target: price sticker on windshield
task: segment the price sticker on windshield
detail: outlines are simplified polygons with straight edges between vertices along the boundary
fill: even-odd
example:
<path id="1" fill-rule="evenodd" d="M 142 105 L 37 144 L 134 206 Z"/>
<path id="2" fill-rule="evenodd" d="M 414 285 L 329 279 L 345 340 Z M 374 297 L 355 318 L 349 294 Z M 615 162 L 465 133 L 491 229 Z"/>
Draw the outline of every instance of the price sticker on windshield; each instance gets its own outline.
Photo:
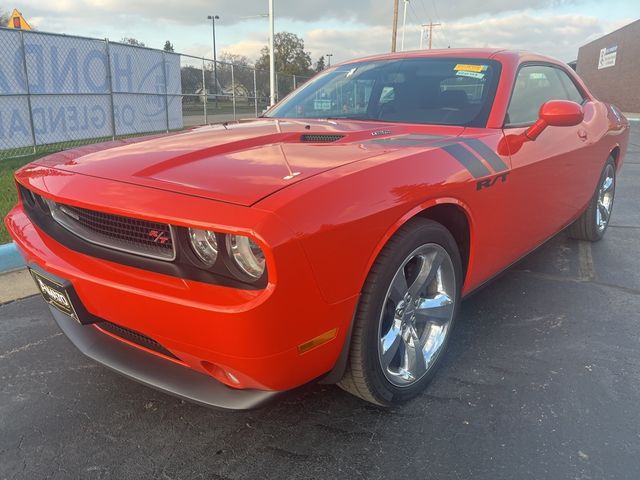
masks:
<path id="1" fill-rule="evenodd" d="M 459 71 L 474 72 L 478 73 L 483 72 L 487 69 L 487 65 L 482 65 L 462 64 L 456 64 L 454 68 L 455 71 Z"/>
<path id="2" fill-rule="evenodd" d="M 466 77 L 479 79 L 483 79 L 485 75 L 484 73 L 462 70 L 461 71 L 457 71 L 456 74 L 458 76 Z"/>

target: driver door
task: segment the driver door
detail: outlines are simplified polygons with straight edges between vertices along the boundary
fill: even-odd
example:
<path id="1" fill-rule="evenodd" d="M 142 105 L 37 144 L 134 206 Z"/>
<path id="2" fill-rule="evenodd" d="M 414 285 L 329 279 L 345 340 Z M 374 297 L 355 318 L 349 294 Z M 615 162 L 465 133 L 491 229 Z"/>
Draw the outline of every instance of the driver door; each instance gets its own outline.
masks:
<path id="1" fill-rule="evenodd" d="M 516 151 L 511 151 L 512 171 L 509 179 L 512 190 L 513 207 L 510 213 L 515 216 L 509 224 L 517 227 L 517 231 L 509 233 L 521 238 L 527 238 L 526 246 L 515 238 L 513 245 L 519 245 L 521 250 L 517 256 L 523 255 L 569 224 L 586 204 L 594 190 L 590 180 L 593 161 L 588 158 L 587 147 L 589 143 L 587 118 L 581 124 L 571 127 L 547 127 L 535 141 L 527 141 Z M 560 67 L 549 64 L 524 64 L 519 70 L 506 117 L 504 131 L 505 136 L 521 134 L 538 119 L 538 113 L 541 105 L 550 100 L 569 100 L 584 104 L 583 96 L 569 77 Z"/>

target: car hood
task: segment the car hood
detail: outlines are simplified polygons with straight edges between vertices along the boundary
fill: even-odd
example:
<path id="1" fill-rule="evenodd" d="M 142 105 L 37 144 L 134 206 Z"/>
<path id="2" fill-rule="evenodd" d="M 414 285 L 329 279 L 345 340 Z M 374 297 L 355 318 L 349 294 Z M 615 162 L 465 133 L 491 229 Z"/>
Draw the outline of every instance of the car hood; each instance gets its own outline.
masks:
<path id="1" fill-rule="evenodd" d="M 334 121 L 308 121 L 261 119 L 226 126 L 218 125 L 197 128 L 182 133 L 132 141 L 110 142 L 101 146 L 92 146 L 53 155 L 37 162 L 42 165 L 74 173 L 183 193 L 235 204 L 249 206 L 277 191 L 307 178 L 337 167 L 376 156 L 407 145 L 389 140 L 405 138 L 409 132 L 397 125 L 389 126 L 376 122 Z M 423 147 L 444 137 L 457 136 L 464 130 L 460 127 L 449 127 L 435 135 L 420 135 L 420 143 Z"/>

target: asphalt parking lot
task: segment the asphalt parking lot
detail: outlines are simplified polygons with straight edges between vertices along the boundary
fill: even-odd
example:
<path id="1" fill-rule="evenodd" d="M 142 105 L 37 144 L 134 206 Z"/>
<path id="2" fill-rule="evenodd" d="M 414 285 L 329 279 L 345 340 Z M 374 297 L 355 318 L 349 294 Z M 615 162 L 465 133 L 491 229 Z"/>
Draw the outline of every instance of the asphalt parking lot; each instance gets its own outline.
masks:
<path id="1" fill-rule="evenodd" d="M 383 412 L 331 386 L 310 385 L 291 393 L 263 409 L 241 413 L 217 411 L 191 405 L 128 380 L 84 358 L 59 331 L 39 296 L 0 305 L 0 479 L 148 479 L 332 478 L 539 479 L 637 479 L 640 475 L 640 205 L 640 124 L 635 124 L 625 168 L 619 178 L 612 224 L 604 240 L 594 245 L 572 241 L 562 233 L 464 303 L 444 366 L 423 396 L 400 408 Z"/>

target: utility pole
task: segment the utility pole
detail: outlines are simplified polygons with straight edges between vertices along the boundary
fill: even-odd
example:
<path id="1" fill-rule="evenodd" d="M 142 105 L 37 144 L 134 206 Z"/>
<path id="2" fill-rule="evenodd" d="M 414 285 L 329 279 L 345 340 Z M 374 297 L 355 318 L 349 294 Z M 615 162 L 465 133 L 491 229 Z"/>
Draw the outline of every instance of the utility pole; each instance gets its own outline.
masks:
<path id="1" fill-rule="evenodd" d="M 404 43 L 406 27 L 407 8 L 409 1 L 410 0 L 404 0 L 403 22 L 402 34 L 401 41 L 401 51 L 404 51 Z"/>
<path id="2" fill-rule="evenodd" d="M 394 0 L 394 6 L 393 17 L 392 30 L 391 49 L 391 53 L 396 52 L 397 34 L 398 13 L 399 7 L 399 0 Z"/>
<path id="3" fill-rule="evenodd" d="M 431 50 L 432 48 L 433 26 L 434 27 L 441 26 L 441 24 L 439 23 L 434 23 L 430 21 L 430 23 L 426 25 L 422 25 L 425 27 L 428 26 L 429 28 L 428 49 Z"/>
<path id="4" fill-rule="evenodd" d="M 270 106 L 275 105 L 276 101 L 276 91 L 275 68 L 274 34 L 275 29 L 274 26 L 274 0 L 269 0 L 269 21 L 270 29 L 269 40 L 270 62 Z"/>

